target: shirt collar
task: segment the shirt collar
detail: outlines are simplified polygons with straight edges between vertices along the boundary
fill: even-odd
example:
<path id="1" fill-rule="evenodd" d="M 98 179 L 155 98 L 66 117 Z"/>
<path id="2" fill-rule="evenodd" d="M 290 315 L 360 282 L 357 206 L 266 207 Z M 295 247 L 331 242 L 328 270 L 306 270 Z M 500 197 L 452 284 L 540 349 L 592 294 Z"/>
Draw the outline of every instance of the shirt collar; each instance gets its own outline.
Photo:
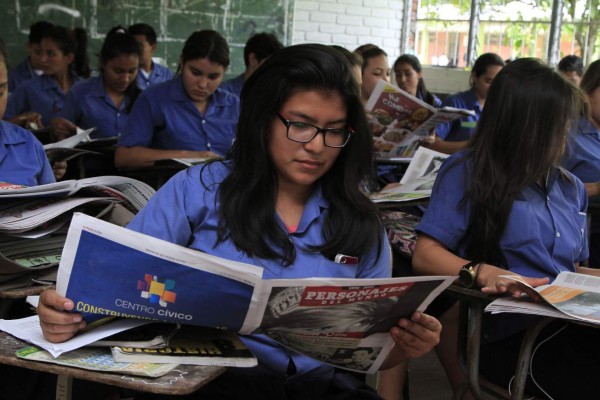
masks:
<path id="1" fill-rule="evenodd" d="M 304 209 L 302 216 L 295 233 L 304 233 L 314 221 L 316 221 L 329 206 L 329 202 L 325 199 L 320 182 L 315 184 L 315 188 L 309 197 Z"/>

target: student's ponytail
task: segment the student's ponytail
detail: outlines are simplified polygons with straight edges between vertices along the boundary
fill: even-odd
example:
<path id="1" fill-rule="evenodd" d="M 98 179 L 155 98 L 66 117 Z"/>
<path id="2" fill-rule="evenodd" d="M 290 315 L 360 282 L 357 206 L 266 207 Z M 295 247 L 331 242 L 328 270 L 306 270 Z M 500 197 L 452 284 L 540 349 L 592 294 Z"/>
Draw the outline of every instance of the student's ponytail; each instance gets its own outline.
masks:
<path id="1" fill-rule="evenodd" d="M 89 64 L 89 58 L 87 52 L 87 44 L 88 40 L 87 33 L 83 28 L 73 28 L 72 34 L 75 40 L 76 46 L 74 54 L 74 60 L 72 64 L 75 73 L 79 76 L 83 78 L 88 78 L 91 72 Z"/>

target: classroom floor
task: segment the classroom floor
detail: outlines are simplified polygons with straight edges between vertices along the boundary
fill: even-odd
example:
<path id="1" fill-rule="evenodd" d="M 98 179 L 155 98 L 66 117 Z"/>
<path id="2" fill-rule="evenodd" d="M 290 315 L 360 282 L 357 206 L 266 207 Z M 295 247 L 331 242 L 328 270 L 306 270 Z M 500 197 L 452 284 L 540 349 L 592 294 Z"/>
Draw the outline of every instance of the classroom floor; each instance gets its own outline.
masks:
<path id="1" fill-rule="evenodd" d="M 450 400 L 452 397 L 452 392 L 443 369 L 435 353 L 433 351 L 418 359 L 411 361 L 409 367 L 409 392 L 410 400 Z"/>

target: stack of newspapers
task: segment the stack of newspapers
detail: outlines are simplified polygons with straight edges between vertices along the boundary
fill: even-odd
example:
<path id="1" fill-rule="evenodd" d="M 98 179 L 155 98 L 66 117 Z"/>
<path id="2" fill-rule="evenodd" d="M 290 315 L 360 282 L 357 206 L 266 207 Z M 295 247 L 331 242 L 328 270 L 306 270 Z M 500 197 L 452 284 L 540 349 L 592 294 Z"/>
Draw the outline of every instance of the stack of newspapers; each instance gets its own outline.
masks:
<path id="1" fill-rule="evenodd" d="M 0 181 L 0 290 L 20 288 L 36 284 L 54 284 L 57 269 L 71 219 L 74 212 L 81 212 L 121 225 L 126 224 L 147 202 L 154 192 L 152 188 L 144 183 L 129 178 L 116 176 L 102 176 L 78 180 L 71 180 L 32 187 L 27 187 Z"/>

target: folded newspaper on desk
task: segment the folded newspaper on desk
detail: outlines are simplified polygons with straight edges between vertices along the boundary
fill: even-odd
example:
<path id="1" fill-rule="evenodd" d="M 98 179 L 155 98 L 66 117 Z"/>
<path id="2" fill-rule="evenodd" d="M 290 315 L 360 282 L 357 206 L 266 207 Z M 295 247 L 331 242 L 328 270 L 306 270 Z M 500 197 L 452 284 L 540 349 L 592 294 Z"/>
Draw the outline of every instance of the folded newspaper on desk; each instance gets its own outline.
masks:
<path id="1" fill-rule="evenodd" d="M 561 272 L 551 284 L 534 288 L 522 281 L 508 275 L 506 277 L 516 280 L 524 293 L 529 293 L 520 298 L 508 297 L 495 300 L 487 306 L 485 310 L 492 313 L 521 313 L 584 321 L 595 324 L 600 324 L 600 277 L 593 276 L 571 272 Z"/>
<path id="2" fill-rule="evenodd" d="M 209 255 L 110 224 L 82 214 L 75 214 L 70 227 L 58 274 L 57 291 L 74 301 L 76 310 L 89 320 L 107 315 L 134 317 L 227 329 L 243 334 L 264 333 L 290 348 L 336 366 L 371 373 L 377 370 L 394 344 L 388 330 L 402 317 L 408 317 L 416 310 L 422 310 L 453 281 L 456 277 L 423 277 L 376 279 L 351 279 L 319 278 L 276 280 L 262 280 L 262 268 Z"/>

